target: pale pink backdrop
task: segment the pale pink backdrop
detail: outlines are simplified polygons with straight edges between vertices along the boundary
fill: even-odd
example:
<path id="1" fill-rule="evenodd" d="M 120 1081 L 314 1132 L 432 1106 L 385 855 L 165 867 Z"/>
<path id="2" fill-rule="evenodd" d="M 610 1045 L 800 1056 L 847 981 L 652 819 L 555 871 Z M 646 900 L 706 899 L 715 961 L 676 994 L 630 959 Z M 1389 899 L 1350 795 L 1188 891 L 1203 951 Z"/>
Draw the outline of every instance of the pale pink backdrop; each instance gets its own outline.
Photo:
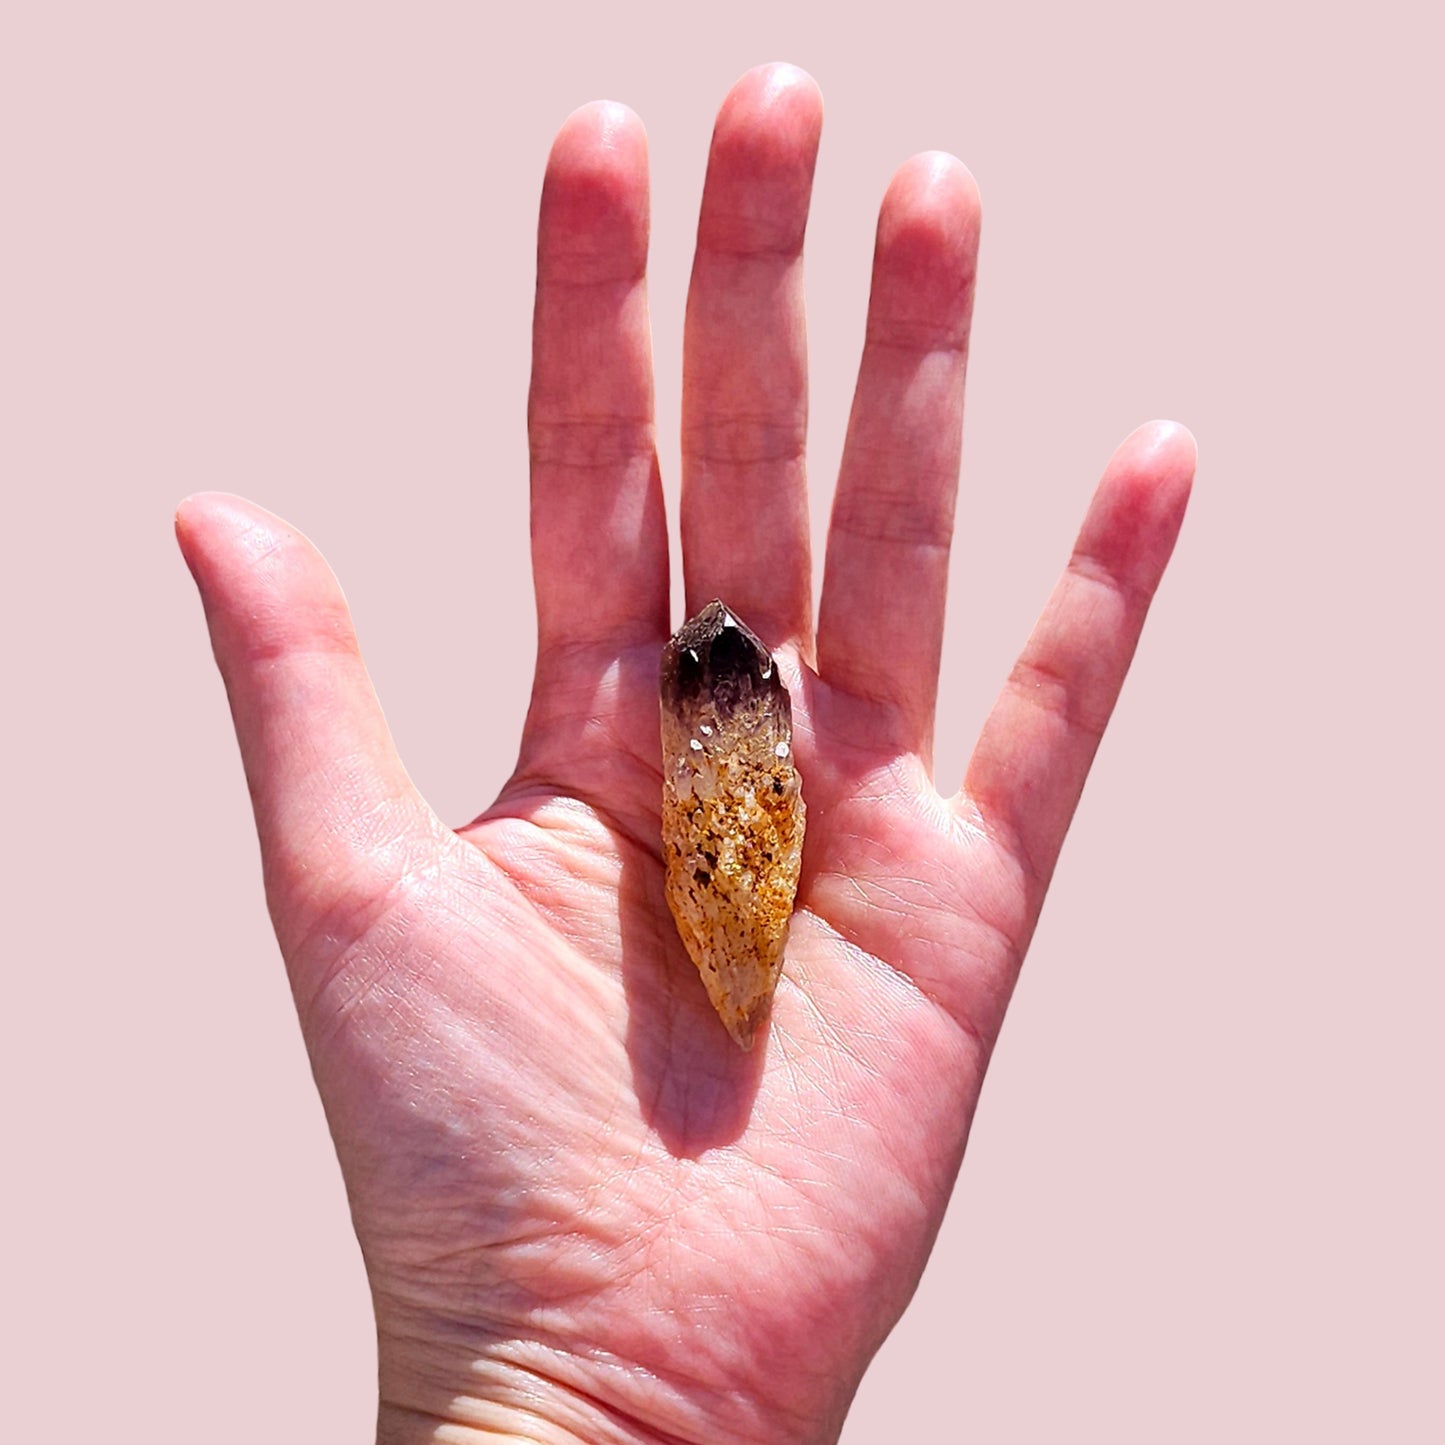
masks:
<path id="1" fill-rule="evenodd" d="M 1045 596 L 1108 451 L 1135 423 L 1164 414 L 1188 423 L 1202 446 L 1194 508 L 1076 825 L 996 1058 L 953 1207 L 917 1300 L 863 1384 L 844 1441 L 1421 1441 L 1441 1439 L 1440 704 L 1439 36 L 1420 6 L 1200 5 L 805 5 L 161 4 L 13 6 L 0 27 L 0 465 L 7 505 L 5 1224 L 6 1438 L 147 1442 L 364 1441 L 372 1424 L 374 1351 L 360 1257 L 264 911 L 244 784 L 195 598 L 169 532 L 174 502 L 196 488 L 241 490 L 310 532 L 341 575 L 403 756 L 441 814 L 461 823 L 485 805 L 512 765 L 532 657 L 523 419 L 536 201 L 550 135 L 573 106 L 601 95 L 628 101 L 650 126 L 654 174 L 653 303 L 664 463 L 674 489 L 682 302 L 711 115 L 730 81 L 755 62 L 785 57 L 815 73 L 828 108 L 809 242 L 815 517 L 823 523 L 861 336 L 874 211 L 892 167 L 919 148 L 953 149 L 979 176 L 986 212 L 937 765 L 951 790 L 980 717 Z"/>

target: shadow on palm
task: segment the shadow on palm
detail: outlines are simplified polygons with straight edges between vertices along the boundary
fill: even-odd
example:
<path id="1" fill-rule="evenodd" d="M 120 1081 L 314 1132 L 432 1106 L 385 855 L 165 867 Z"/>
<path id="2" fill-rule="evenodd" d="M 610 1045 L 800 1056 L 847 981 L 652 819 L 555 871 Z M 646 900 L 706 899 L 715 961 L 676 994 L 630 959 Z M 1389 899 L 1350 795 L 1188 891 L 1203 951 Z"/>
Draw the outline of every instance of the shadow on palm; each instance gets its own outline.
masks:
<path id="1" fill-rule="evenodd" d="M 822 708 L 848 743 L 840 743 L 814 725 L 825 686 L 788 651 L 782 664 L 795 700 L 795 742 L 809 814 L 803 876 L 775 1018 L 751 1054 L 737 1049 L 714 1014 L 665 904 L 660 840 L 657 670 L 661 641 L 610 658 L 576 653 L 546 677 L 547 710 L 533 709 L 522 761 L 496 804 L 461 833 L 485 854 L 498 845 L 498 833 L 523 822 L 537 831 L 541 845 L 588 852 L 607 886 L 585 902 L 558 897 L 588 872 L 572 863 L 509 872 L 520 893 L 546 916 L 615 914 L 615 947 L 587 960 L 620 991 L 632 1088 L 640 1118 L 672 1155 L 694 1157 L 745 1135 L 760 1087 L 788 1088 L 797 1078 L 786 1068 L 769 1068 L 774 1049 L 832 1054 L 829 1072 L 885 1069 L 887 1050 L 878 1048 L 895 989 L 878 985 L 882 972 L 906 971 L 911 942 L 893 912 L 878 916 L 875 899 L 919 886 L 921 857 L 953 842 L 956 831 L 918 763 L 890 741 L 886 708 L 829 692 Z M 818 995 L 841 992 L 853 999 L 825 1025 Z M 939 899 L 939 906 L 957 912 L 957 900 Z M 503 835 L 499 853 L 516 853 Z"/>

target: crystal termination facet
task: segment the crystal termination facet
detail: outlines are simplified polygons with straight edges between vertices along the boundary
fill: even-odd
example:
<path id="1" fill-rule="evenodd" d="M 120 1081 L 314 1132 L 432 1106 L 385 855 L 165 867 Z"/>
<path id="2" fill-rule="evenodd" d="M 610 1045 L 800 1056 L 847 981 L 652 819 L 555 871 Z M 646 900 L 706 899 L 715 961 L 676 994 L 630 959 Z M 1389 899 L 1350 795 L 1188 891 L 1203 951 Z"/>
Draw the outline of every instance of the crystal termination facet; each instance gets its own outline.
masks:
<path id="1" fill-rule="evenodd" d="M 663 769 L 662 832 L 667 900 L 683 942 L 725 1027 L 742 1049 L 751 1049 L 758 1026 L 767 1018 L 779 974 L 800 871 L 805 814 L 798 774 L 792 759 L 791 701 L 768 649 L 720 600 L 711 601 L 678 630 L 663 651 L 660 680 Z"/>

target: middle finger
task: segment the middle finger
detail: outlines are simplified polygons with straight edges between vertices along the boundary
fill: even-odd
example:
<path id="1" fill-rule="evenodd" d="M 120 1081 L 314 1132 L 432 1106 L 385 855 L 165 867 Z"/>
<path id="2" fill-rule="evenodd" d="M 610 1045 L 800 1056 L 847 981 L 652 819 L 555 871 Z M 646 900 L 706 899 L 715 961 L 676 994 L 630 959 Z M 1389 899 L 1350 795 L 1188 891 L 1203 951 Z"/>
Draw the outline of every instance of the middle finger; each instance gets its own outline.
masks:
<path id="1" fill-rule="evenodd" d="M 773 647 L 790 640 L 812 656 L 812 588 L 804 457 L 807 405 L 802 249 L 821 123 L 821 98 L 813 79 L 791 65 L 769 65 L 748 72 L 732 89 L 719 112 L 711 146 L 685 321 L 681 529 L 688 613 L 719 596 Z"/>

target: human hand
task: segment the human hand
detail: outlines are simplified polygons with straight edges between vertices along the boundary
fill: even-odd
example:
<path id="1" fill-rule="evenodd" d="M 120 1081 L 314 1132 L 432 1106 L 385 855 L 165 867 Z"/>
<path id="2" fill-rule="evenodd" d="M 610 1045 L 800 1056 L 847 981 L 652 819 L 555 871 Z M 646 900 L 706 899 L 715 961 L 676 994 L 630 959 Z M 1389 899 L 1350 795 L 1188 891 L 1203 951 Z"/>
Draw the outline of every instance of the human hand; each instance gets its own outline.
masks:
<path id="1" fill-rule="evenodd" d="M 752 1054 L 740 1053 L 715 1017 L 663 903 L 656 668 L 669 628 L 666 528 L 654 444 L 646 293 L 647 179 L 642 127 L 623 107 L 594 104 L 569 117 L 553 147 L 542 198 L 531 398 L 532 534 L 539 640 L 535 682 L 516 771 L 491 809 L 454 833 L 419 798 L 394 752 L 335 580 L 310 545 L 276 518 L 230 496 L 192 497 L 176 519 L 230 698 L 261 837 L 268 900 L 343 1171 L 377 1309 L 382 1441 L 833 1441 L 865 1366 L 911 1296 L 941 1221 L 992 1046 L 1074 807 L 1180 524 L 1193 472 L 1193 441 L 1165 423 L 1136 431 L 1109 462 L 1066 571 L 977 743 L 961 792 L 944 799 L 931 782 L 931 744 L 979 220 L 973 179 L 949 156 L 915 156 L 893 178 L 881 210 L 864 354 L 833 511 L 820 612 L 814 627 L 802 450 L 806 409 L 801 250 L 821 114 L 815 85 L 787 66 L 747 74 L 725 100 L 714 135 L 686 318 L 681 523 L 688 612 L 719 595 L 773 648 L 794 700 L 795 752 L 809 812 L 804 870 L 772 1020 Z"/>

